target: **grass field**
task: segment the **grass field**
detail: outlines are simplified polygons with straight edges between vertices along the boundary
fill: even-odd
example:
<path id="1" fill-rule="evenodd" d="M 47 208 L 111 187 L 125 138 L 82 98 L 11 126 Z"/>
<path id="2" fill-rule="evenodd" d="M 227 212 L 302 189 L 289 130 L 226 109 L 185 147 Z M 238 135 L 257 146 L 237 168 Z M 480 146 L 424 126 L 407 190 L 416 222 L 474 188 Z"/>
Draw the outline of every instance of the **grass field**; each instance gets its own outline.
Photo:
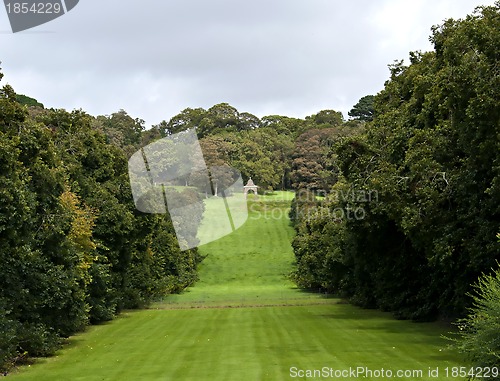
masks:
<path id="1" fill-rule="evenodd" d="M 171 296 L 147 310 L 123 313 L 116 321 L 92 327 L 86 332 L 71 338 L 69 345 L 55 357 L 41 360 L 9 377 L 15 380 L 83 380 L 87 381 L 108 380 L 234 380 L 351 379 L 347 377 L 300 377 L 300 371 L 328 368 L 343 370 L 367 368 L 373 375 L 365 380 L 389 379 L 387 371 L 392 371 L 395 380 L 398 371 L 419 372 L 398 379 L 413 380 L 453 380 L 444 373 L 459 364 L 457 355 L 446 349 L 447 342 L 440 337 L 449 328 L 435 324 L 418 324 L 395 320 L 385 313 L 360 309 L 322 295 L 298 291 L 285 276 L 291 269 L 293 258 L 290 242 L 293 233 L 278 194 L 268 198 L 263 198 L 252 208 L 247 223 L 234 233 L 200 248 L 207 257 L 200 267 L 200 281 L 181 295 Z M 434 378 L 437 367 L 440 375 Z M 382 368 L 386 377 L 381 377 Z M 430 368 L 435 374 L 429 375 Z"/>

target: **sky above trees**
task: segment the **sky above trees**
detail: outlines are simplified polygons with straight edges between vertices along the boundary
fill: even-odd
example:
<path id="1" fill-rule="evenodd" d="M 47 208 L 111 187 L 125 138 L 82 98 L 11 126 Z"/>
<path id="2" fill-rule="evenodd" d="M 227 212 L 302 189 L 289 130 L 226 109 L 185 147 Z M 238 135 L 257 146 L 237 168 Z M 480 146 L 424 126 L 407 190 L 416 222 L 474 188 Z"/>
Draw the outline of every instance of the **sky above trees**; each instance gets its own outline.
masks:
<path id="1" fill-rule="evenodd" d="M 304 117 L 323 109 L 339 109 L 347 118 L 347 113 L 362 96 L 380 91 L 389 73 L 387 65 L 394 61 L 408 57 L 408 51 L 430 50 L 432 46 L 428 40 L 431 26 L 451 17 L 460 18 L 471 13 L 477 5 L 493 5 L 494 0 L 422 0 L 407 2 L 396 0 L 338 2 L 322 0 L 283 0 L 267 1 L 191 0 L 162 2 L 150 0 L 128 2 L 110 0 L 103 2 L 81 1 L 72 12 L 49 23 L 25 32 L 12 34 L 5 11 L 0 12 L 0 58 L 6 81 L 19 92 L 36 98 L 48 107 L 72 109 L 81 108 L 94 115 L 109 114 L 124 108 L 131 116 L 145 119 L 147 127 L 168 119 L 187 107 L 209 107 L 214 104 L 228 102 L 242 111 L 248 111 L 260 117 L 275 114 Z"/>

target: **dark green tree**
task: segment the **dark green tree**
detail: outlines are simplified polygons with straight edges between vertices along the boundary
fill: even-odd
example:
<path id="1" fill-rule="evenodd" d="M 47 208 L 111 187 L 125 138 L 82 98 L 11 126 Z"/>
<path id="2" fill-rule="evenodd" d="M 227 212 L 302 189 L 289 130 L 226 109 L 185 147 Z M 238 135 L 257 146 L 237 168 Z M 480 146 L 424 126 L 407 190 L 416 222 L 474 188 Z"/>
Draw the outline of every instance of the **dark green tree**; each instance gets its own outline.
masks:
<path id="1" fill-rule="evenodd" d="M 336 182 L 336 169 L 334 163 L 329 159 L 328 155 L 335 140 L 339 135 L 339 130 L 332 128 L 325 128 L 321 129 L 309 129 L 295 140 L 295 147 L 292 156 L 292 168 L 291 175 L 292 185 L 294 189 L 307 189 L 313 191 L 318 191 L 325 192 Z"/>
<path id="2" fill-rule="evenodd" d="M 157 126 L 159 130 L 162 137 L 163 137 L 178 133 L 185 130 L 193 128 L 199 128 L 202 124 L 203 119 L 207 117 L 207 111 L 202 108 L 187 108 L 177 115 L 173 117 L 167 122 L 164 121 Z M 199 134 L 202 133 L 201 138 L 204 134 L 202 132 L 198 131 Z"/>
<path id="3" fill-rule="evenodd" d="M 35 107 L 44 108 L 44 105 L 36 100 L 36 99 L 29 97 L 25 95 L 20 94 L 16 94 L 16 98 L 17 100 L 20 104 L 25 105 L 29 107 Z"/>
<path id="4" fill-rule="evenodd" d="M 142 136 L 145 129 L 143 120 L 138 118 L 132 118 L 124 109 L 107 116 L 99 116 L 94 123 L 94 128 L 97 128 L 107 136 L 108 142 L 122 149 L 125 153 L 127 157 L 131 156 L 137 149 L 139 149 L 142 142 Z"/>
<path id="5" fill-rule="evenodd" d="M 324 128 L 341 126 L 344 122 L 343 116 L 341 112 L 339 112 L 332 110 L 323 110 L 315 114 L 304 119 L 314 125 L 314 128 Z"/>
<path id="6" fill-rule="evenodd" d="M 283 136 L 288 136 L 292 139 L 294 139 L 306 130 L 308 123 L 303 119 L 293 118 L 285 116 L 277 115 L 269 115 L 271 116 L 266 116 L 261 119 L 261 123 L 262 127 L 268 127 L 273 129 L 279 134 Z"/>
<path id="7" fill-rule="evenodd" d="M 363 121 L 369 121 L 373 120 L 375 108 L 374 110 L 374 104 L 375 96 L 371 95 L 368 95 L 361 98 L 356 105 L 355 104 L 348 114 L 351 118 Z"/>

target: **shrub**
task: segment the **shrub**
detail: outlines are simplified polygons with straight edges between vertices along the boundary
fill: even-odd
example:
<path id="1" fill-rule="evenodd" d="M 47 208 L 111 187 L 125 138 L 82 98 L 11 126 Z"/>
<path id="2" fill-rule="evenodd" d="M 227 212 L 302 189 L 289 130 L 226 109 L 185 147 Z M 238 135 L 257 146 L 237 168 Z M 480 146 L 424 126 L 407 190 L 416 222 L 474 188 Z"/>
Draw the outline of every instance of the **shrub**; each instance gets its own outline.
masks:
<path id="1" fill-rule="evenodd" d="M 470 295 L 473 299 L 473 305 L 468 316 L 464 319 L 460 320 L 458 324 L 460 331 L 460 340 L 458 340 L 458 347 L 472 363 L 476 367 L 497 367 L 500 362 L 500 268 L 491 275 L 483 275 L 479 280 L 475 286 L 475 293 Z M 500 375 L 498 375 L 492 380 L 500 380 Z"/>

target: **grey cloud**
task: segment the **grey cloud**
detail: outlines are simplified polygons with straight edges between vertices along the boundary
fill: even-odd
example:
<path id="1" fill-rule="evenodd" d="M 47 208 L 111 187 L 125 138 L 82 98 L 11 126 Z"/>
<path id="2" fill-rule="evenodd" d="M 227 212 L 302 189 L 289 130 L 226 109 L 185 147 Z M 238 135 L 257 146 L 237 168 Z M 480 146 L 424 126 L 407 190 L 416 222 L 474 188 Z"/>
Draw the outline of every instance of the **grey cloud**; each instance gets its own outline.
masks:
<path id="1" fill-rule="evenodd" d="M 270 0 L 243 1 L 227 0 L 127 1 L 109 0 L 100 2 L 83 0 L 67 15 L 33 30 L 14 35 L 6 33 L 0 35 L 1 58 L 6 80 L 18 91 L 35 97 L 49 106 L 70 108 L 81 107 L 92 114 L 108 114 L 123 108 L 133 116 L 145 119 L 149 125 L 171 117 L 186 107 L 207 107 L 220 102 L 229 102 L 239 109 L 261 116 L 272 113 L 302 117 L 325 108 L 333 108 L 346 113 L 360 97 L 380 90 L 388 76 L 387 64 L 398 58 L 405 58 L 409 50 L 428 49 L 428 42 L 414 36 L 429 35 L 431 25 L 451 15 L 441 14 L 450 9 L 460 8 L 459 16 L 470 13 L 474 7 L 468 0 L 435 0 L 432 8 L 423 0 L 416 5 L 425 8 L 414 21 L 410 17 L 404 22 L 417 24 L 404 32 L 411 34 L 406 44 L 397 35 L 392 19 L 406 16 L 382 12 L 392 9 L 395 0 L 338 2 L 327 0 Z"/>

